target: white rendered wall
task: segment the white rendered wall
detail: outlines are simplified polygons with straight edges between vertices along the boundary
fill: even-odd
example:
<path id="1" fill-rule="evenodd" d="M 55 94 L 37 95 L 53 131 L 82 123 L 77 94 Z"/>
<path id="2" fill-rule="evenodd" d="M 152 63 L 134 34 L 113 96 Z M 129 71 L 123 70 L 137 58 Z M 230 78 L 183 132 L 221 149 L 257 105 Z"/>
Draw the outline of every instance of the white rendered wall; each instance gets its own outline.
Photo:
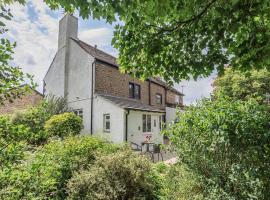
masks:
<path id="1" fill-rule="evenodd" d="M 70 44 L 69 49 L 70 47 L 69 57 L 68 74 L 67 91 L 68 89 L 67 97 L 69 105 L 72 109 L 83 109 L 83 123 L 84 127 L 81 133 L 87 134 L 91 134 L 91 105 L 92 73 L 92 63 L 94 62 L 94 58 L 88 54 L 74 41 L 70 38 Z"/>
<path id="2" fill-rule="evenodd" d="M 175 108 L 167 107 L 165 108 L 166 112 L 166 122 L 167 124 L 171 124 L 173 121 L 174 123 L 174 121 L 176 117 L 176 113 L 177 109 Z"/>
<path id="3" fill-rule="evenodd" d="M 163 141 L 163 137 L 160 133 L 159 126 L 159 116 L 162 116 L 163 114 L 164 113 L 146 112 L 140 111 L 136 111 L 130 110 L 128 117 L 128 141 L 134 142 L 135 143 L 141 145 L 141 143 L 145 141 L 145 136 L 148 134 L 152 134 L 151 141 L 151 142 L 158 143 L 162 143 Z M 147 133 L 143 133 L 143 128 L 142 115 L 144 114 L 150 114 L 151 116 L 151 128 L 152 128 L 151 132 Z M 154 120 L 156 120 L 156 127 L 154 127 Z"/>
<path id="4" fill-rule="evenodd" d="M 106 139 L 115 143 L 121 143 L 125 141 L 125 110 L 115 105 L 109 101 L 99 96 L 95 96 L 94 98 L 93 113 L 93 129 L 94 135 L 100 136 L 106 138 Z M 104 132 L 103 129 L 103 118 L 104 114 L 110 114 L 110 121 L 111 129 L 109 133 Z"/>
<path id="5" fill-rule="evenodd" d="M 91 99 L 87 99 L 85 100 L 77 101 L 73 102 L 69 102 L 69 106 L 74 110 L 81 109 L 83 110 L 83 129 L 80 133 L 90 135 L 91 133 Z"/>
<path id="6" fill-rule="evenodd" d="M 71 39 L 70 40 L 70 47 L 68 71 L 68 91 L 67 95 L 68 101 L 75 101 L 79 100 L 90 99 L 91 97 L 92 81 L 92 63 L 94 62 L 94 58 L 83 50 L 76 42 Z"/>
<path id="7" fill-rule="evenodd" d="M 64 70 L 65 64 L 65 48 L 61 48 L 63 49 L 59 49 L 55 56 L 54 60 L 53 60 L 49 69 L 44 79 L 44 93 L 45 95 L 52 94 L 56 96 L 61 96 L 63 97 L 64 95 L 65 69 Z"/>

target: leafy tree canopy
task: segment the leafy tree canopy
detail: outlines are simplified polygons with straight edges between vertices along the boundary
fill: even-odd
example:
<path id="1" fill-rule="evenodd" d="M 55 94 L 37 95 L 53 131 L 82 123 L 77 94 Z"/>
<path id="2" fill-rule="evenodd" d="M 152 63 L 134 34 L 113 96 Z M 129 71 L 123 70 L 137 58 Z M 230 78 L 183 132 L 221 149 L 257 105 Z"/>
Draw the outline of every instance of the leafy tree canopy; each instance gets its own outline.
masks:
<path id="1" fill-rule="evenodd" d="M 11 3 L 11 1 L 4 1 L 6 0 L 0 2 L 0 105 L 7 101 L 12 102 L 14 99 L 19 97 L 29 91 L 31 87 L 37 86 L 33 82 L 33 78 L 31 75 L 23 73 L 20 68 L 12 66 L 10 62 L 13 58 L 12 55 L 13 55 L 16 44 L 11 42 L 7 39 L 5 37 L 6 32 L 8 31 L 4 22 L 12 19 L 12 15 L 10 11 L 7 7 L 7 3 Z M 28 85 L 22 85 L 27 80 L 31 83 Z M 22 1 L 18 1 L 22 3 Z"/>
<path id="2" fill-rule="evenodd" d="M 228 96 L 236 100 L 247 100 L 251 98 L 255 98 L 258 102 L 262 103 L 270 101 L 270 72 L 265 69 L 259 70 L 252 70 L 246 73 L 243 73 L 239 71 L 235 71 L 231 68 L 226 68 L 224 75 L 220 76 L 216 78 L 213 84 L 215 88 L 214 93 L 215 96 L 223 95 Z"/>
<path id="3" fill-rule="evenodd" d="M 206 99 L 202 100 L 195 106 L 190 106 L 183 114 L 179 114 L 179 122 L 174 124 L 164 132 L 168 135 L 179 157 L 179 161 L 185 163 L 190 169 L 201 177 L 204 192 L 208 195 L 205 199 L 213 200 L 220 199 L 224 200 L 257 199 L 269 199 L 270 191 L 270 183 L 268 178 L 270 174 L 269 166 L 270 162 L 270 134 L 269 123 L 270 117 L 269 112 L 269 108 L 263 104 L 261 105 L 252 98 L 247 101 L 233 100 L 229 97 L 225 98 L 224 97 L 213 100 Z"/>
<path id="4" fill-rule="evenodd" d="M 169 82 L 209 75 L 216 68 L 219 73 L 224 72 L 224 65 L 229 65 L 242 71 L 246 71 L 252 69 L 260 69 L 264 67 L 270 70 L 270 61 L 269 57 L 270 49 L 270 0 L 158 0 L 119 1 L 107 0 L 100 1 L 94 0 L 83 0 L 79 1 L 67 0 L 44 0 L 51 8 L 55 9 L 61 6 L 68 12 L 72 12 L 77 9 L 83 18 L 88 18 L 90 15 L 96 19 L 104 18 L 109 22 L 117 22 L 119 18 L 122 23 L 116 26 L 112 43 L 119 51 L 119 61 L 123 71 L 128 72 L 142 78 L 153 76 L 160 76 Z"/>

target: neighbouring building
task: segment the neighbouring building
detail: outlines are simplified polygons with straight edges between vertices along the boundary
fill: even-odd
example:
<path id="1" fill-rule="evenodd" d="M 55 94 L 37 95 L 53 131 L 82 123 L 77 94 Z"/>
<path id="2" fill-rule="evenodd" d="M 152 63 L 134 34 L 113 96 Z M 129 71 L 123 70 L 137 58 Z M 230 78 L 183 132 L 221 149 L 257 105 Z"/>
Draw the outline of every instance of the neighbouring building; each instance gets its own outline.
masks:
<path id="1" fill-rule="evenodd" d="M 18 111 L 22 111 L 35 106 L 43 99 L 43 95 L 41 93 L 34 89 L 30 89 L 30 92 L 27 93 L 19 98 L 14 99 L 13 102 L 9 102 L 9 101 L 4 102 L 4 105 L 0 105 L 0 115 L 8 114 L 12 114 L 18 112 Z"/>
<path id="2" fill-rule="evenodd" d="M 174 119 L 177 106 L 183 106 L 183 94 L 177 90 L 171 87 L 159 78 L 152 78 L 145 81 L 141 81 L 133 78 L 129 75 L 120 73 L 116 58 L 78 39 L 78 19 L 71 15 L 66 15 L 60 22 L 59 26 L 58 45 L 58 50 L 44 79 L 44 95 L 51 94 L 58 96 L 66 97 L 71 108 L 73 108 L 75 113 L 83 118 L 84 129 L 82 132 L 86 134 L 101 135 L 117 143 L 125 141 L 130 141 L 139 144 L 147 139 L 154 142 L 163 143 L 163 137 L 159 134 L 162 127 L 163 122 L 171 123 Z"/>

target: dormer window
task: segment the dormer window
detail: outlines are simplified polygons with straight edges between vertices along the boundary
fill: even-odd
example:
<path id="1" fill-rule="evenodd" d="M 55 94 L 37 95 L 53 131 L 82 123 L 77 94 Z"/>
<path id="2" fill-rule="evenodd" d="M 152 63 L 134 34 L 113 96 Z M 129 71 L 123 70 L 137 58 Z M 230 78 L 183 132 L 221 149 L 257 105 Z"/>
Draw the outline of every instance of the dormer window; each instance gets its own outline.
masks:
<path id="1" fill-rule="evenodd" d="M 129 97 L 132 98 L 136 99 L 140 99 L 140 91 L 141 93 L 140 89 L 140 85 L 133 83 L 129 83 Z"/>

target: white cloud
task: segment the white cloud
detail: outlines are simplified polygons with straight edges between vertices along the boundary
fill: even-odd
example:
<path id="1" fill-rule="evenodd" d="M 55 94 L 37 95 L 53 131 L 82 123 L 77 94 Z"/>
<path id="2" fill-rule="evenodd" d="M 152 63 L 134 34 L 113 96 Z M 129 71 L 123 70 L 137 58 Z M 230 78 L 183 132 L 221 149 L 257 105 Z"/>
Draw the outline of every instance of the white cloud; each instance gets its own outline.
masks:
<path id="1" fill-rule="evenodd" d="M 213 81 L 216 76 L 216 74 L 214 71 L 209 77 L 205 78 L 201 78 L 196 81 L 192 80 L 188 81 L 183 81 L 180 83 L 175 85 L 175 87 L 181 91 L 182 91 L 182 85 L 185 96 L 184 97 L 184 104 L 188 105 L 196 103 L 196 101 L 204 97 L 209 97 L 212 91 L 213 91 L 213 87 L 211 85 Z"/>
<path id="2" fill-rule="evenodd" d="M 95 45 L 97 45 L 98 48 L 103 50 L 112 55 L 117 56 L 117 51 L 113 48 L 110 46 L 113 35 L 113 28 L 101 27 L 100 28 L 90 29 L 81 30 L 78 37 L 82 40 L 94 46 Z"/>
<path id="3" fill-rule="evenodd" d="M 29 2 L 27 6 L 24 6 L 17 3 L 12 4 L 11 10 L 14 16 L 13 20 L 6 23 L 9 29 L 8 36 L 13 40 L 17 42 L 17 46 L 15 49 L 14 59 L 14 63 L 22 68 L 24 72 L 26 72 L 34 75 L 34 79 L 39 85 L 39 90 L 42 91 L 42 82 L 43 78 L 54 55 L 56 51 L 57 43 L 58 19 L 54 18 L 47 14 L 48 7 L 41 1 L 37 0 L 32 0 L 34 1 Z M 31 6 L 34 11 L 37 15 L 37 18 L 33 21 L 30 20 L 32 16 L 29 15 L 29 6 Z"/>

